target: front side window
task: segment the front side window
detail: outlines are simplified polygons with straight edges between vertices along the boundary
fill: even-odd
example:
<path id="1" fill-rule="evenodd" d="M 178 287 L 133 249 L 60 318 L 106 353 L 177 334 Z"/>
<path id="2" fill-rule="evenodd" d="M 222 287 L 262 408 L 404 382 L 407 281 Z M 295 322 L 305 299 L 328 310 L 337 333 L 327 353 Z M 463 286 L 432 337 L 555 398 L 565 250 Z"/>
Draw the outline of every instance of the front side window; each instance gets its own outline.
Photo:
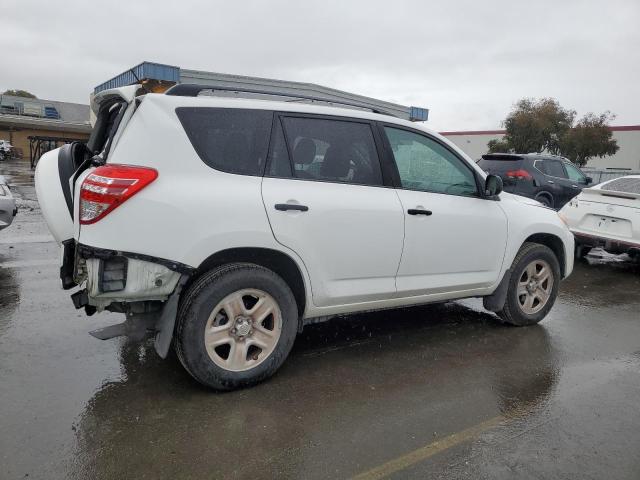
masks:
<path id="1" fill-rule="evenodd" d="M 231 173 L 258 176 L 262 175 L 268 149 L 273 113 L 265 110 L 228 109 L 220 108 L 196 107 L 178 107 L 176 112 L 195 150 L 204 163 L 215 169 Z"/>
<path id="2" fill-rule="evenodd" d="M 586 184 L 586 176 L 576 167 L 571 164 L 565 163 L 565 166 L 569 179 L 575 182 L 579 183 Z"/>
<path id="3" fill-rule="evenodd" d="M 427 137 L 416 133 L 390 127 L 384 127 L 387 137 L 391 146 L 400 177 L 402 187 L 407 189 L 467 196 L 477 195 L 477 188 L 474 174 L 464 163 L 461 159 L 439 143 Z"/>
<path id="4" fill-rule="evenodd" d="M 284 117 L 282 120 L 291 157 L 290 161 L 293 168 L 289 170 L 295 178 L 378 186 L 382 184 L 381 168 L 370 124 L 347 121 L 312 118 Z M 287 168 L 273 158 L 270 173 L 287 172 Z M 272 156 L 276 154 L 275 147 Z M 279 160 L 285 155 L 281 154 Z"/>

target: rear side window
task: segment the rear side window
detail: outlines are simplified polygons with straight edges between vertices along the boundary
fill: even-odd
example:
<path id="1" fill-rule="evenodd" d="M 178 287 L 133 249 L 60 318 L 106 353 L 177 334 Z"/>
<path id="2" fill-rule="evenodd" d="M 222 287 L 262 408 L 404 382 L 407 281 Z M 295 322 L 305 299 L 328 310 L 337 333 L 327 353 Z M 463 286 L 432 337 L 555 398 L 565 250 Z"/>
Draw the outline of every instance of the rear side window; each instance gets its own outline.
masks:
<path id="1" fill-rule="evenodd" d="M 269 172 L 275 175 L 278 171 L 282 177 L 286 174 L 302 179 L 349 183 L 378 186 L 382 184 L 381 168 L 371 127 L 368 123 L 313 118 L 282 117 L 288 151 L 283 150 L 278 140 L 279 132 L 277 127 L 272 164 Z M 281 164 L 288 160 L 290 167 Z"/>
<path id="2" fill-rule="evenodd" d="M 273 112 L 261 110 L 230 109 L 198 107 L 178 107 L 176 112 L 188 137 L 197 153 L 204 163 L 213 168 L 226 172 L 246 175 L 261 176 L 267 155 Z"/>
<path id="3" fill-rule="evenodd" d="M 557 160 L 542 160 L 536 162 L 536 167 L 541 171 L 547 175 L 559 178 L 567 178 L 566 174 L 561 161 Z"/>

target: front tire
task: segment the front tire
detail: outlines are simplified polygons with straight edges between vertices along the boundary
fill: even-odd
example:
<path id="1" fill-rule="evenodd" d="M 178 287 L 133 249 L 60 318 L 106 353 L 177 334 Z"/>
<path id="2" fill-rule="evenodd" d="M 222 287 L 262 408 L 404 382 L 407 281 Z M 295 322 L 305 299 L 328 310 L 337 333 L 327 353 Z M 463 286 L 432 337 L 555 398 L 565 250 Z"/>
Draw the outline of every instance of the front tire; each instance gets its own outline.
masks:
<path id="1" fill-rule="evenodd" d="M 298 310 L 293 294 L 283 279 L 270 270 L 254 264 L 229 264 L 203 274 L 186 292 L 182 300 L 178 315 L 176 333 L 176 352 L 182 364 L 192 377 L 204 385 L 217 390 L 230 390 L 255 384 L 271 376 L 282 364 L 292 348 L 297 332 Z"/>
<path id="2" fill-rule="evenodd" d="M 498 314 L 505 322 L 517 326 L 533 325 L 539 323 L 550 311 L 556 299 L 561 276 L 559 262 L 552 250 L 543 245 L 534 243 L 524 243 L 513 262 L 511 278 L 504 307 Z"/>

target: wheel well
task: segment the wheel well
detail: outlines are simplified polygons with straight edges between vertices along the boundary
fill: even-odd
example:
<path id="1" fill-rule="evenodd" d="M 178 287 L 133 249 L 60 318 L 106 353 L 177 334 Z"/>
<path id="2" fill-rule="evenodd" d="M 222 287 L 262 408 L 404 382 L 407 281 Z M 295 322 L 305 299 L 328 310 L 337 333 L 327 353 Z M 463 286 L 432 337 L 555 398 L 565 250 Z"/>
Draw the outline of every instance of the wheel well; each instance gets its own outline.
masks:
<path id="1" fill-rule="evenodd" d="M 287 284 L 291 289 L 297 305 L 299 315 L 303 315 L 306 304 L 306 296 L 304 279 L 295 261 L 290 257 L 284 253 L 275 250 L 262 248 L 242 247 L 223 250 L 216 253 L 207 258 L 198 268 L 196 272 L 192 277 L 190 283 L 203 273 L 221 265 L 229 263 L 252 263 L 262 266 L 271 270 L 280 276 Z"/>
<path id="2" fill-rule="evenodd" d="M 565 275 L 565 267 L 566 253 L 564 250 L 564 244 L 560 238 L 552 234 L 540 233 L 530 236 L 524 241 L 541 244 L 546 246 L 552 250 L 560 263 L 561 274 L 563 278 Z"/>

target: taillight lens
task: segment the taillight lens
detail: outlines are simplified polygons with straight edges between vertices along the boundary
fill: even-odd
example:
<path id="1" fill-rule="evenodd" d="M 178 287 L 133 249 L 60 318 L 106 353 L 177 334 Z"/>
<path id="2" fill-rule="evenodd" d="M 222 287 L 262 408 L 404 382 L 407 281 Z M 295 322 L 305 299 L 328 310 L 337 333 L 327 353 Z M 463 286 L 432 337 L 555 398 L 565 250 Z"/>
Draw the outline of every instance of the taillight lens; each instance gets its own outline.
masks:
<path id="1" fill-rule="evenodd" d="M 532 176 L 527 171 L 523 169 L 521 169 L 517 170 L 507 171 L 505 175 L 509 178 L 522 179 L 528 179 L 526 180 L 532 179 Z"/>
<path id="2" fill-rule="evenodd" d="M 151 168 L 134 166 L 112 164 L 98 167 L 86 177 L 81 186 L 80 193 L 80 224 L 91 224 L 98 221 L 159 177 L 157 171 Z"/>

